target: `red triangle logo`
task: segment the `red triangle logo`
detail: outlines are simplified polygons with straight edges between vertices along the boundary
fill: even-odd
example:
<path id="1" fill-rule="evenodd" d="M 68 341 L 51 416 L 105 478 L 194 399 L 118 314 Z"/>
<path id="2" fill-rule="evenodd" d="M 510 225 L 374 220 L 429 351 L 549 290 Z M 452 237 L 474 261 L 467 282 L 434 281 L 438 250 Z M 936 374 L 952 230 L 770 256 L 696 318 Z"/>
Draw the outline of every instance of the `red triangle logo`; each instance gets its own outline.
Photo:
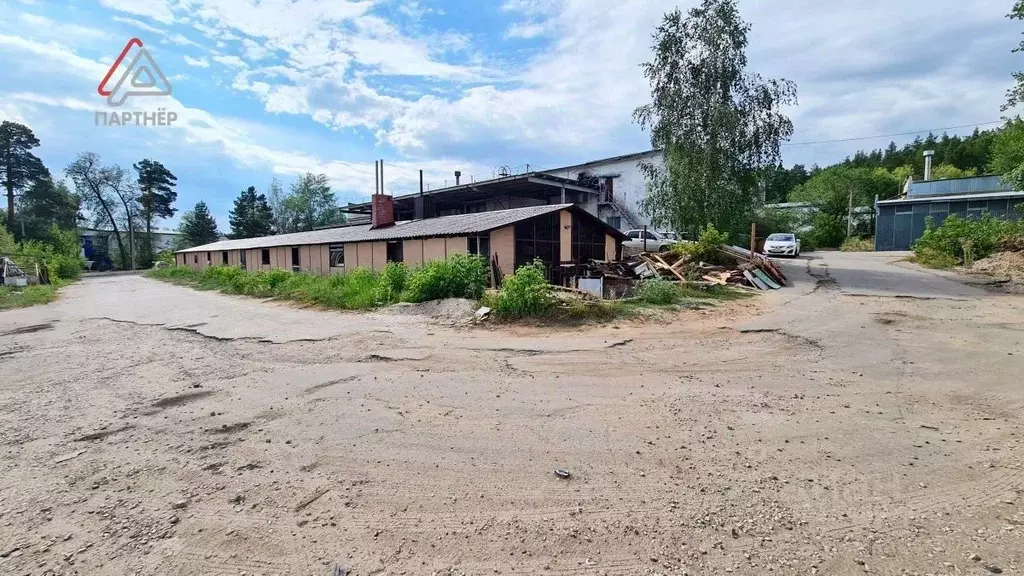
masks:
<path id="1" fill-rule="evenodd" d="M 126 44 L 115 61 L 101 81 L 97 88 L 98 95 L 99 94 L 106 97 L 111 95 L 111 92 L 105 87 L 111 77 L 121 64 L 122 62 L 133 45 L 135 45 L 141 48 L 143 45 L 142 41 L 136 37 L 132 37 Z"/>

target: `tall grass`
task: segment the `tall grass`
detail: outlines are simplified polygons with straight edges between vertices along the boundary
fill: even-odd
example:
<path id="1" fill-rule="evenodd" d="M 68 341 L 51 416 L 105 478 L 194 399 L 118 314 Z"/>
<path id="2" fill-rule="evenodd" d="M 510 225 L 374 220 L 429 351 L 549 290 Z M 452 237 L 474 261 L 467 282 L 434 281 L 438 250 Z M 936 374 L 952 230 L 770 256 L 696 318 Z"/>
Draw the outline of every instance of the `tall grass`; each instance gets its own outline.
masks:
<path id="1" fill-rule="evenodd" d="M 49 303 L 55 300 L 63 283 L 55 279 L 51 285 L 31 285 L 24 287 L 0 286 L 0 310 L 17 308 Z"/>
<path id="2" fill-rule="evenodd" d="M 410 273 L 404 263 L 391 262 L 380 272 L 360 267 L 345 273 L 326 276 L 278 270 L 249 272 L 235 267 L 212 267 L 198 272 L 186 267 L 173 267 L 149 270 L 146 275 L 153 278 L 205 290 L 215 290 L 230 294 L 237 294 L 260 298 L 273 298 L 338 309 L 364 310 L 387 305 L 400 301 L 414 302 L 453 297 L 479 299 L 486 284 L 487 268 L 480 257 L 461 255 L 447 260 L 433 261 Z"/>

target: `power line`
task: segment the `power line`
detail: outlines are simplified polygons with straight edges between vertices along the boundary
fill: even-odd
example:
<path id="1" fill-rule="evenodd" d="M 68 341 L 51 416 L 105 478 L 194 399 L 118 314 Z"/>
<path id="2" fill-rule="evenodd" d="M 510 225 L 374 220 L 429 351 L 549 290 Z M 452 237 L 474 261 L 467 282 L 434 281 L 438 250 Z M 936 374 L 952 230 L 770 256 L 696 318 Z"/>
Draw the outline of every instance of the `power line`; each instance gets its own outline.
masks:
<path id="1" fill-rule="evenodd" d="M 928 129 L 907 132 L 859 137 L 830 140 L 802 142 L 794 143 L 783 143 L 782 146 L 796 146 L 813 145 L 848 142 L 901 136 L 914 135 L 924 133 L 931 133 L 956 129 L 984 126 L 1004 123 L 1003 119 L 989 122 L 967 124 L 963 125 Z"/>

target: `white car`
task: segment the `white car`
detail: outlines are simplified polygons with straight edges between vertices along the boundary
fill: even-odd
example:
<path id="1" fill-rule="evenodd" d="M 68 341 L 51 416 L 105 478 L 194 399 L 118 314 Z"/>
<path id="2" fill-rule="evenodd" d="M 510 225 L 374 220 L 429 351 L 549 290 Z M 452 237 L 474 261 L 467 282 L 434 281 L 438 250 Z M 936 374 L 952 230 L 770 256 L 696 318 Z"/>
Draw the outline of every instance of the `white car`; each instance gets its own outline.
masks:
<path id="1" fill-rule="evenodd" d="M 794 234 L 788 233 L 778 233 L 769 235 L 765 241 L 764 248 L 764 253 L 769 256 L 783 256 L 796 257 L 800 255 L 800 241 Z"/>

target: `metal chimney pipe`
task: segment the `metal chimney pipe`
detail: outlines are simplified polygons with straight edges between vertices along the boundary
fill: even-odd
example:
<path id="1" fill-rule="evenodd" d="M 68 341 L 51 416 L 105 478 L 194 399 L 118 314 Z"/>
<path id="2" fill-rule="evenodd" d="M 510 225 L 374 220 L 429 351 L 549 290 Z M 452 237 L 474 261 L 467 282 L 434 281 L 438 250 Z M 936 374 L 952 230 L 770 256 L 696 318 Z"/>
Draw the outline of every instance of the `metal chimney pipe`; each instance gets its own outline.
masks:
<path id="1" fill-rule="evenodd" d="M 419 190 L 420 196 L 423 196 L 424 192 L 423 170 L 419 170 Z"/>
<path id="2" fill-rule="evenodd" d="M 379 193 L 379 169 L 377 161 L 376 160 L 374 164 L 375 176 L 375 191 L 374 193 L 375 195 Z"/>
<path id="3" fill-rule="evenodd" d="M 923 154 L 925 158 L 924 176 L 924 180 L 928 181 L 932 180 L 933 173 L 932 166 L 933 162 L 934 150 L 926 150 Z"/>
<path id="4" fill-rule="evenodd" d="M 380 159 L 379 164 L 380 162 L 380 193 L 383 194 L 385 193 L 384 166 L 383 159 Z"/>
<path id="5" fill-rule="evenodd" d="M 462 174 L 461 171 L 456 170 L 454 173 L 455 179 L 455 184 L 457 187 L 460 183 L 460 179 Z"/>

